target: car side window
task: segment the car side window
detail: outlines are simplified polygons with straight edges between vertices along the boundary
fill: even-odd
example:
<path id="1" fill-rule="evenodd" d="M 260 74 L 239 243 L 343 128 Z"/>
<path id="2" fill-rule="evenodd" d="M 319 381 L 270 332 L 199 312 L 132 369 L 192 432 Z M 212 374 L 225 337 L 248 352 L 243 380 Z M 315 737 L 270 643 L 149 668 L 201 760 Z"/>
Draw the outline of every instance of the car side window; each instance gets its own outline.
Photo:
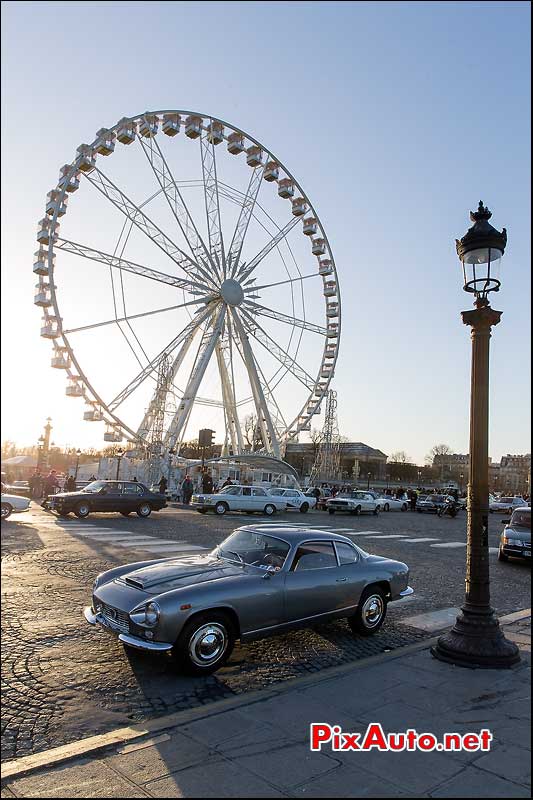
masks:
<path id="1" fill-rule="evenodd" d="M 239 487 L 231 487 L 229 488 L 223 492 L 223 494 L 232 495 L 232 496 L 239 495 L 241 491 Z"/>
<path id="2" fill-rule="evenodd" d="M 265 490 L 261 488 L 254 488 L 252 491 L 253 496 L 267 496 L 267 494 Z"/>
<path id="3" fill-rule="evenodd" d="M 286 491 L 286 496 L 293 497 L 297 497 L 299 496 L 298 492 L 294 491 L 295 490 L 291 490 L 287 492 Z"/>
<path id="4" fill-rule="evenodd" d="M 337 561 L 332 542 L 309 542 L 298 547 L 291 567 L 291 571 L 299 571 L 337 567 Z"/>
<path id="5" fill-rule="evenodd" d="M 358 554 L 354 547 L 347 543 L 341 542 L 336 542 L 335 545 L 340 564 L 343 565 L 353 563 L 358 561 Z"/>
<path id="6" fill-rule="evenodd" d="M 250 496 L 252 495 L 252 491 L 250 487 L 243 487 L 242 492 L 243 496 Z"/>
<path id="7" fill-rule="evenodd" d="M 128 483 L 124 485 L 123 494 L 128 495 L 141 495 L 143 492 L 142 487 L 135 483 Z"/>

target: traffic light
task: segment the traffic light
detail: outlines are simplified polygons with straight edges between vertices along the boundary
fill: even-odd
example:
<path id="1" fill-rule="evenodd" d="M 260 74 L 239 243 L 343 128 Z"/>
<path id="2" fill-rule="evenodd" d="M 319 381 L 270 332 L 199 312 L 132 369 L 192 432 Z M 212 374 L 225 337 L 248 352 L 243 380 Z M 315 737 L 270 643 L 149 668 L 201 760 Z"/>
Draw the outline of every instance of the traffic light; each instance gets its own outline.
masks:
<path id="1" fill-rule="evenodd" d="M 201 429 L 199 432 L 198 442 L 200 447 L 207 448 L 211 448 L 214 443 L 214 437 L 215 431 L 210 429 Z"/>

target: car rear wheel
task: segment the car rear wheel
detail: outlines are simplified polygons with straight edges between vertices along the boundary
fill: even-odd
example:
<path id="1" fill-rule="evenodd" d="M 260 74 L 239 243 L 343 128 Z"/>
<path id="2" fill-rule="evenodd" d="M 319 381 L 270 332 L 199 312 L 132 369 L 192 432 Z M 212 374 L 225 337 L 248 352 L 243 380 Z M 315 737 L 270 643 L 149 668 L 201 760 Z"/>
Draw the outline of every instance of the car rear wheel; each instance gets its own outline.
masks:
<path id="1" fill-rule="evenodd" d="M 88 516 L 90 512 L 90 506 L 86 503 L 79 503 L 74 510 L 75 515 L 79 518 L 84 518 Z"/>
<path id="2" fill-rule="evenodd" d="M 502 562 L 507 562 L 509 558 L 502 550 L 501 547 L 498 551 L 498 560 Z"/>
<path id="3" fill-rule="evenodd" d="M 228 511 L 228 507 L 226 503 L 222 502 L 218 502 L 215 506 L 214 510 L 216 515 L 224 515 Z"/>
<path id="4" fill-rule="evenodd" d="M 300 507 L 300 513 L 307 513 L 309 509 L 309 504 L 306 502 L 304 502 Z"/>
<path id="5" fill-rule="evenodd" d="M 8 518 L 11 514 L 13 509 L 12 508 L 10 504 L 6 503 L 1 503 L 1 511 L 0 515 L 2 520 L 4 520 Z"/>
<path id="6" fill-rule="evenodd" d="M 264 514 L 268 516 L 271 516 L 275 514 L 277 510 L 275 506 L 272 504 L 267 504 L 264 509 Z"/>
<path id="7" fill-rule="evenodd" d="M 387 606 L 387 602 L 383 590 L 379 587 L 371 587 L 364 590 L 359 602 L 357 610 L 354 616 L 349 619 L 349 625 L 353 632 L 363 636 L 369 636 L 375 634 L 382 626 L 386 616 Z"/>
<path id="8" fill-rule="evenodd" d="M 145 518 L 149 517 L 152 511 L 152 506 L 148 503 L 142 503 L 138 508 L 136 513 L 140 517 Z"/>
<path id="9" fill-rule="evenodd" d="M 224 665 L 230 656 L 235 642 L 235 632 L 229 616 L 218 612 L 204 612 L 196 617 L 186 624 L 172 651 L 173 658 L 178 667 L 186 673 L 194 675 L 207 675 L 213 673 Z"/>

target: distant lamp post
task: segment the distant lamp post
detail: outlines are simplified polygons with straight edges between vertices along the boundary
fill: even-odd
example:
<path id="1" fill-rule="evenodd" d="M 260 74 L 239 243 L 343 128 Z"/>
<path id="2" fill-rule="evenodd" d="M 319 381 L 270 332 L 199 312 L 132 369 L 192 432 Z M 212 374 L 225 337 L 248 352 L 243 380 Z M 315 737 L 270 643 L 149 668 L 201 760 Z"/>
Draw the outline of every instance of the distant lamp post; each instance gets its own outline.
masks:
<path id="1" fill-rule="evenodd" d="M 460 491 L 463 492 L 464 482 L 463 484 L 464 479 L 464 475 L 462 472 L 459 477 L 460 479 Z"/>
<path id="2" fill-rule="evenodd" d="M 168 452 L 168 487 L 170 488 L 171 475 L 172 467 L 172 458 L 174 454 L 175 456 L 176 451 L 175 449 L 171 447 Z"/>
<path id="3" fill-rule="evenodd" d="M 371 488 L 370 487 L 370 478 L 372 474 L 373 473 L 368 472 L 367 475 L 367 489 Z"/>
<path id="4" fill-rule="evenodd" d="M 420 470 L 417 471 L 418 481 L 419 485 L 420 485 L 422 473 L 422 471 Z"/>
<path id="5" fill-rule="evenodd" d="M 489 292 L 500 290 L 499 267 L 507 241 L 506 230 L 498 231 L 489 224 L 491 213 L 480 201 L 478 211 L 469 213 L 473 224 L 461 240 L 456 240 L 457 252 L 463 266 L 464 290 L 475 295 L 474 310 L 461 312 L 463 323 L 471 327 L 472 355 L 470 421 L 470 451 L 467 511 L 466 593 L 464 604 L 452 630 L 441 637 L 431 651 L 436 658 L 461 666 L 495 668 L 510 667 L 520 660 L 518 647 L 504 637 L 497 618 L 490 604 L 490 587 L 488 541 L 488 409 L 489 383 L 489 343 L 492 326 L 499 324 L 501 312 L 491 309 L 488 297 Z"/>
<path id="6" fill-rule="evenodd" d="M 386 478 L 387 484 L 386 488 L 389 489 L 389 487 L 390 475 L 386 475 Z"/>
<path id="7" fill-rule="evenodd" d="M 76 452 L 77 459 L 76 462 L 75 473 L 74 477 L 76 481 L 78 474 L 79 464 L 80 458 L 82 451 L 78 448 Z"/>
<path id="8" fill-rule="evenodd" d="M 118 449 L 116 453 L 117 461 L 116 480 L 118 481 L 119 477 L 120 465 L 122 459 L 125 453 L 126 452 L 122 449 Z"/>

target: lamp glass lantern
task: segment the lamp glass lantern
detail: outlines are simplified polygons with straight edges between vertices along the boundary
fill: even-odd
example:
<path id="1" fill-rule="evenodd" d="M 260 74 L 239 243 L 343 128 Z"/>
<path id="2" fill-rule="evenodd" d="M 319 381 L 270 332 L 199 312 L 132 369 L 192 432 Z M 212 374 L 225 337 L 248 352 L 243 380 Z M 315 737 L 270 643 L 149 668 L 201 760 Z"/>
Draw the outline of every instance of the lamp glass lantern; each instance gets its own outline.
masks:
<path id="1" fill-rule="evenodd" d="M 500 278 L 500 272 L 501 262 L 507 241 L 507 233 L 504 227 L 500 233 L 488 222 L 492 215 L 488 208 L 480 200 L 477 212 L 470 212 L 470 219 L 474 224 L 460 240 L 456 240 L 456 249 L 463 268 L 464 290 L 475 295 L 475 306 L 482 306 L 488 305 L 487 295 L 493 291 L 499 291 L 501 283 Z"/>

